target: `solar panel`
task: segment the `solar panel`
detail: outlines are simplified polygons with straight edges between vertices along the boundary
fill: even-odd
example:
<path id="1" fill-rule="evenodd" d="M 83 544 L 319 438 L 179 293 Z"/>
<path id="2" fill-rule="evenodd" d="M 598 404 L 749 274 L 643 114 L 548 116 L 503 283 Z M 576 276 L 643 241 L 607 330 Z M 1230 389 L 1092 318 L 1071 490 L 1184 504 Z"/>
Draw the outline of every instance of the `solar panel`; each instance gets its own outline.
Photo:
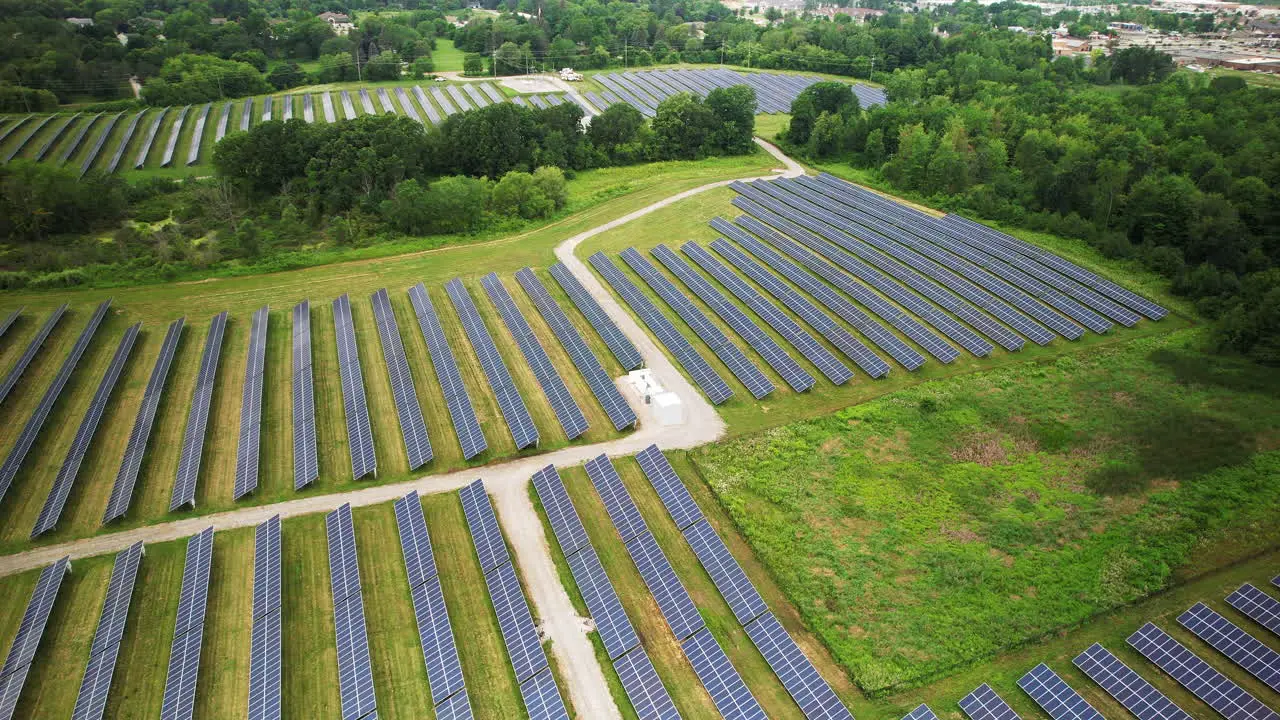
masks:
<path id="1" fill-rule="evenodd" d="M 704 520 L 686 528 L 683 534 L 698 558 L 700 563 L 711 577 L 717 588 L 730 606 L 739 622 L 745 625 L 769 609 L 755 587 L 713 528 Z"/>
<path id="2" fill-rule="evenodd" d="M 853 720 L 853 716 L 772 613 L 767 611 L 745 626 L 746 632 L 808 720 Z"/>
<path id="3" fill-rule="evenodd" d="M 653 486 L 678 529 L 682 530 L 704 519 L 704 515 L 669 462 L 656 445 L 650 445 L 635 456 L 637 461 L 649 482 Z"/>
<path id="4" fill-rule="evenodd" d="M 197 117 L 194 131 L 189 141 L 188 151 L 186 161 L 187 166 L 195 164 L 198 160 L 201 148 L 201 144 L 210 111 L 212 107 L 212 103 L 206 103 L 201 110 Z M 105 132 L 103 136 L 105 139 Z"/>
<path id="5" fill-rule="evenodd" d="M 901 719 L 904 720 L 939 720 L 936 714 L 925 704 L 921 704 Z"/>
<path id="6" fill-rule="evenodd" d="M 366 88 L 361 88 L 358 92 L 362 107 L 365 113 L 365 114 L 372 115 L 376 114 L 371 96 Z"/>
<path id="7" fill-rule="evenodd" d="M 180 318 L 170 323 L 149 379 L 126 448 L 102 521 L 104 525 L 125 515 L 131 502 L 133 491 L 168 373 L 184 324 L 184 319 Z"/>
<path id="8" fill-rule="evenodd" d="M 496 273 L 491 273 L 482 278 L 482 285 L 533 372 L 568 439 L 573 441 L 587 431 L 589 423 L 522 313 Z"/>
<path id="9" fill-rule="evenodd" d="M 581 549 L 590 546 L 589 539 L 573 504 L 554 465 L 548 465 L 532 475 L 532 482 L 564 556 L 570 557 Z"/>
<path id="10" fill-rule="evenodd" d="M 46 319 L 43 325 L 30 342 L 15 364 L 0 382 L 0 404 L 4 401 L 16 385 L 30 363 L 38 353 L 49 335 L 65 313 L 69 305 L 64 303 L 53 311 Z"/>
<path id="11" fill-rule="evenodd" d="M 80 123 L 75 133 L 63 146 L 57 160 L 58 164 L 65 164 L 69 157 L 80 148 L 88 132 L 97 122 L 102 117 L 103 113 L 99 112 L 86 119 L 84 122 Z M 74 118 L 67 123 L 69 128 L 74 121 Z"/>
<path id="12" fill-rule="evenodd" d="M 716 326 L 682 293 L 633 248 L 628 248 L 621 253 L 622 259 L 666 302 L 745 386 L 755 399 L 761 399 L 773 391 L 774 385 L 742 352 L 736 345 L 732 344 L 720 329 Z"/>
<path id="13" fill-rule="evenodd" d="M 499 624 L 503 638 L 517 681 L 522 682 L 547 667 L 547 660 L 533 622 L 526 600 L 512 564 L 507 562 L 487 572 L 485 577 L 488 590 Z"/>
<path id="14" fill-rule="evenodd" d="M 628 699 L 640 720 L 677 720 L 681 717 L 643 647 L 638 646 L 614 661 L 614 666 Z"/>
<path id="15" fill-rule="evenodd" d="M 1043 662 L 1020 678 L 1018 684 L 1041 708 L 1055 720 L 1103 720 L 1103 716 Z"/>
<path id="16" fill-rule="evenodd" d="M 733 392 L 719 375 L 691 345 L 688 341 L 645 295 L 638 290 L 613 264 L 603 253 L 598 252 L 588 259 L 609 285 L 613 287 L 674 357 L 716 406 L 732 398 Z"/>
<path id="17" fill-rule="evenodd" d="M 281 614 L 281 518 L 277 515 L 256 527 L 255 541 L 252 624 L 248 703 L 248 720 L 272 720 L 281 717 Z"/>
<path id="18" fill-rule="evenodd" d="M 403 87 L 396 87 L 396 95 L 405 114 L 412 119 L 421 123 L 423 122 L 407 92 Z"/>
<path id="19" fill-rule="evenodd" d="M 23 307 L 12 310 L 0 323 L 0 337 L 3 337 L 22 313 Z"/>
<path id="20" fill-rule="evenodd" d="M 489 382 L 517 449 L 524 449 L 538 444 L 539 434 L 524 402 L 517 389 L 509 371 L 470 296 L 460 279 L 455 278 L 445 285 L 446 291 L 463 325 L 464 330 Z"/>
<path id="21" fill-rule="evenodd" d="M 146 131 L 140 145 L 139 150 L 135 158 L 134 169 L 140 169 L 144 166 L 145 162 L 161 124 L 170 108 L 161 108 Z"/>
<path id="22" fill-rule="evenodd" d="M 193 716 L 207 603 L 213 544 L 213 528 L 209 527 L 188 541 L 177 617 L 167 671 L 161 710 L 161 720 L 190 720 Z"/>
<path id="23" fill-rule="evenodd" d="M 344 294 L 332 302 L 345 417 L 354 479 L 359 479 L 371 473 L 376 475 L 377 464 L 369 417 L 361 363 L 357 347 L 349 297 Z"/>
<path id="24" fill-rule="evenodd" d="M 112 135 L 113 131 L 125 113 L 121 112 L 107 119 L 105 125 L 84 156 L 80 166 L 79 177 L 83 177 L 93 166 L 97 160 L 108 138 Z M 122 138 L 121 142 L 126 141 Z"/>
<path id="25" fill-rule="evenodd" d="M 1149 622 L 1128 638 L 1129 644 L 1228 720 L 1253 720 L 1274 719 L 1280 716 L 1153 624 Z"/>
<path id="26" fill-rule="evenodd" d="M 596 300 L 564 264 L 557 262 L 550 266 L 549 272 L 593 328 L 600 336 L 624 370 L 631 371 L 643 365 L 643 358 L 632 343 L 600 306 Z"/>
<path id="27" fill-rule="evenodd" d="M 690 241 L 681 246 L 682 251 L 726 288 L 819 369 L 833 383 L 839 385 L 851 379 L 854 373 L 788 316 L 702 247 Z"/>
<path id="28" fill-rule="evenodd" d="M 959 706 L 971 720 L 1018 720 L 1018 716 L 1007 704 L 990 686 L 984 683 L 959 701 Z"/>
<path id="29" fill-rule="evenodd" d="M 609 658 L 615 659 L 638 645 L 640 641 L 593 546 L 587 545 L 566 559 Z"/>
<path id="30" fill-rule="evenodd" d="M 357 720 L 376 715 L 376 699 L 372 676 L 368 640 L 353 526 L 350 505 L 345 504 L 325 516 L 331 577 L 331 592 L 334 604 L 339 686 L 343 720 Z"/>
<path id="31" fill-rule="evenodd" d="M 726 720 L 766 720 L 766 715 L 710 631 L 705 628 L 682 642 L 682 647 L 700 680 L 709 693 L 717 709 Z"/>
<path id="32" fill-rule="evenodd" d="M 482 481 L 477 480 L 458 490 L 480 564 L 482 572 L 486 573 L 501 564 L 510 562 L 510 558 L 494 512 Z"/>
<path id="33" fill-rule="evenodd" d="M 212 398 L 227 316 L 225 311 L 212 318 L 205 344 L 185 428 L 182 449 L 170 503 L 170 512 L 186 506 L 195 507 L 197 485 Z"/>
<path id="34" fill-rule="evenodd" d="M 79 426 L 70 448 L 61 466 L 31 534 L 32 539 L 54 529 L 63 510 L 83 460 L 89 449 L 113 390 L 128 359 L 141 325 L 137 323 L 126 330 Z"/>
<path id="35" fill-rule="evenodd" d="M 339 95 L 344 114 L 345 119 L 350 120 L 355 119 L 358 114 L 353 103 L 350 93 L 346 90 L 342 90 Z"/>
<path id="36" fill-rule="evenodd" d="M 70 570 L 70 557 L 65 557 L 42 570 L 0 673 L 0 720 L 10 720 L 13 716 L 28 673 L 43 634 L 63 579 Z"/>
<path id="37" fill-rule="evenodd" d="M 437 87 L 433 87 L 430 89 L 432 97 L 441 108 L 446 116 L 452 115 L 458 112 L 457 108 L 453 104 L 445 94 Z"/>
<path id="38" fill-rule="evenodd" d="M 1176 705 L 1152 685 L 1099 644 L 1095 643 L 1073 660 L 1074 664 L 1100 686 L 1113 698 L 1127 709 L 1139 720 L 1191 720 L 1191 716 Z"/>
<path id="39" fill-rule="evenodd" d="M 480 83 L 479 87 L 490 99 L 492 102 L 497 103 L 504 101 L 504 97 L 498 92 L 494 86 L 489 83 Z"/>
<path id="40" fill-rule="evenodd" d="M 1197 636 L 1274 690 L 1280 691 L 1280 653 L 1265 645 L 1203 603 L 1197 603 L 1178 617 L 1178 622 Z"/>
<path id="41" fill-rule="evenodd" d="M 827 315 L 768 270 L 721 237 L 712 242 L 710 247 L 758 284 L 790 310 L 796 314 L 872 378 L 882 377 L 889 372 L 890 366 L 876 355 L 864 344 L 855 338 Z M 754 239 L 726 224 L 723 225 L 754 243 Z M 758 249 L 765 252 L 761 244 Z"/>
<path id="42" fill-rule="evenodd" d="M 802 392 L 812 387 L 815 382 L 813 377 L 796 363 L 769 335 L 765 333 L 742 311 L 665 245 L 660 244 L 651 250 L 652 254 L 670 271 L 674 274 L 761 356 L 788 384 L 795 392 Z"/>
<path id="43" fill-rule="evenodd" d="M 762 198 L 757 203 L 740 196 L 733 199 L 736 206 L 771 226 L 785 231 L 788 237 L 769 231 L 761 222 L 750 223 L 749 229 L 767 240 L 876 314 L 942 362 L 952 362 L 960 353 L 930 329 L 898 309 L 869 288 L 875 289 L 917 316 L 939 320 L 939 311 L 934 306 L 868 266 L 845 254 L 841 254 L 834 246 L 801 227 L 800 216 L 794 211 L 785 209 Z M 852 277 L 857 277 L 860 282 L 853 282 Z"/>
<path id="44" fill-rule="evenodd" d="M 215 143 L 220 142 L 225 136 L 232 111 L 233 102 L 226 102 L 223 106 L 215 132 Z M 290 97 L 290 101 L 286 106 L 284 115 L 286 120 L 291 117 L 292 102 Z M 123 149 L 124 145 L 127 141 L 127 136 L 117 152 L 118 155 Z"/>
<path id="45" fill-rule="evenodd" d="M 380 289 L 372 295 L 371 300 L 381 343 L 384 360 L 388 371 L 410 470 L 415 470 L 431 460 L 433 453 L 414 382 L 410 371 L 397 321 L 386 290 Z"/>
<path id="46" fill-rule="evenodd" d="M 266 338 L 270 307 L 264 306 L 255 312 L 252 319 L 242 395 L 240 432 L 237 453 L 236 475 L 233 498 L 237 500 L 254 491 L 258 486 L 260 437 L 262 418 L 262 393 L 265 364 Z"/>
<path id="47" fill-rule="evenodd" d="M 477 420 L 469 394 L 459 372 L 454 354 L 445 337 L 435 308 L 423 285 L 419 283 L 408 291 L 419 323 L 420 330 L 427 344 L 437 379 L 440 385 L 465 459 L 469 460 L 487 449 L 487 441 Z"/>
<path id="48" fill-rule="evenodd" d="M 89 658 L 73 711 L 72 720 L 95 720 L 103 717 L 132 596 L 139 564 L 144 552 L 143 543 L 139 542 L 116 555 L 107 591 L 91 647 Z"/>
<path id="49" fill-rule="evenodd" d="M 530 720 L 568 720 L 568 714 L 551 670 L 547 668 L 537 675 L 523 681 L 520 685 L 521 696 L 529 716 Z"/>
<path id="50" fill-rule="evenodd" d="M 517 279 L 545 321 L 555 334 L 617 430 L 635 426 L 637 419 L 634 411 L 623 397 L 581 335 L 532 270 L 526 267 L 515 274 Z"/>
<path id="51" fill-rule="evenodd" d="M 34 410 L 24 426 L 0 469 L 0 501 L 7 494 L 27 454 L 37 438 L 54 406 L 99 327 L 111 303 L 109 299 L 99 305 L 82 331 Z"/>
<path id="52" fill-rule="evenodd" d="M 318 462 L 315 415 L 310 311 L 308 299 L 293 307 L 292 318 L 293 352 L 292 356 L 293 436 L 294 480 L 295 490 L 299 490 L 318 479 Z"/>
<path id="53" fill-rule="evenodd" d="M 185 106 L 179 112 L 170 130 L 170 133 L 165 148 L 162 153 L 161 167 L 170 167 L 172 163 L 173 157 L 176 149 L 176 145 L 187 115 L 191 106 Z"/>
<path id="54" fill-rule="evenodd" d="M 679 579 L 665 554 L 658 545 L 652 534 L 647 530 L 625 542 L 628 552 L 677 640 L 684 640 L 705 626 L 702 618 L 687 591 Z"/>
<path id="55" fill-rule="evenodd" d="M 585 469 L 597 492 L 600 496 L 613 523 L 624 543 L 637 535 L 649 531 L 635 504 L 612 463 L 606 455 L 602 454 L 585 463 Z"/>
<path id="56" fill-rule="evenodd" d="M 438 705 L 460 691 L 465 692 L 464 681 L 455 641 L 436 566 L 429 536 L 417 492 L 413 491 L 395 501 L 395 509 L 401 542 L 433 703 Z"/>
<path id="57" fill-rule="evenodd" d="M 1237 610 L 1265 627 L 1275 635 L 1280 636 L 1280 602 L 1271 597 L 1251 584 L 1246 583 L 1227 597 L 1225 601 Z"/>
<path id="58" fill-rule="evenodd" d="M 472 720 L 473 714 L 467 691 L 465 687 L 447 699 L 435 704 L 434 710 L 436 720 Z"/>

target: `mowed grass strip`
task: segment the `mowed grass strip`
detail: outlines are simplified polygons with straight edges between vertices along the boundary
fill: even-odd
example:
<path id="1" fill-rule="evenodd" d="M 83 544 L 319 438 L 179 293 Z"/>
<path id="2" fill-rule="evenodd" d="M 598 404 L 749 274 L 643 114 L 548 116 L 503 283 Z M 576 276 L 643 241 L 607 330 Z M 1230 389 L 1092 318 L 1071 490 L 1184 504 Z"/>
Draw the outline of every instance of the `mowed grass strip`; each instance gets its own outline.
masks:
<path id="1" fill-rule="evenodd" d="M 455 492 L 422 497 L 426 521 L 457 646 L 468 694 L 476 717 L 497 720 L 527 717 L 502 639 L 500 629 L 487 594 L 484 577 L 476 556 L 459 497 Z"/>
<path id="2" fill-rule="evenodd" d="M 294 494 L 292 359 L 292 307 L 272 308 L 269 317 L 262 395 L 262 420 L 259 457 L 259 484 L 256 497 L 263 500 L 285 500 Z"/>
<path id="3" fill-rule="evenodd" d="M 338 677 L 334 615 L 324 514 L 317 514 L 289 520 L 282 527 L 282 691 L 283 717 L 302 719 L 339 717 L 341 710 Z"/>
<path id="4" fill-rule="evenodd" d="M 202 643 L 200 671 L 196 697 L 195 716 L 209 718 L 242 718 L 247 716 L 253 605 L 253 584 L 255 560 L 255 532 L 253 527 L 215 533 L 206 618 Z"/>

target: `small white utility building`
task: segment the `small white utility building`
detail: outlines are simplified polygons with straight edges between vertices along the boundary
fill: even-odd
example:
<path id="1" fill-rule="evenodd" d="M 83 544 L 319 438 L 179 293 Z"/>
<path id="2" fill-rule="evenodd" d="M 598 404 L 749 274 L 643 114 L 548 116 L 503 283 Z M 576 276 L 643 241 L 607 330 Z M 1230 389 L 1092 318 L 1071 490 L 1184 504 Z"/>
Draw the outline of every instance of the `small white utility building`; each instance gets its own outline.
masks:
<path id="1" fill-rule="evenodd" d="M 649 368 L 642 368 L 629 372 L 625 379 L 626 383 L 651 417 L 660 425 L 666 426 L 684 424 L 685 418 L 682 403 L 677 393 L 666 391 L 658 382 Z"/>

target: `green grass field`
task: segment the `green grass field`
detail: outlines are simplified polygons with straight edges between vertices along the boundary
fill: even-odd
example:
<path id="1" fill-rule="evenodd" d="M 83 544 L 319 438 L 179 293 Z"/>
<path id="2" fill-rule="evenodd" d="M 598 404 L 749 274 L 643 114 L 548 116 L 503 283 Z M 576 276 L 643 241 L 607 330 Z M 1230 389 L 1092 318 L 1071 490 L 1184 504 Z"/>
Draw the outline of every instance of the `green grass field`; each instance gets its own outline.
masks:
<path id="1" fill-rule="evenodd" d="M 464 68 L 465 53 L 459 49 L 455 48 L 453 41 L 449 39 L 437 38 L 435 49 L 432 53 L 432 60 L 436 72 L 462 72 Z"/>

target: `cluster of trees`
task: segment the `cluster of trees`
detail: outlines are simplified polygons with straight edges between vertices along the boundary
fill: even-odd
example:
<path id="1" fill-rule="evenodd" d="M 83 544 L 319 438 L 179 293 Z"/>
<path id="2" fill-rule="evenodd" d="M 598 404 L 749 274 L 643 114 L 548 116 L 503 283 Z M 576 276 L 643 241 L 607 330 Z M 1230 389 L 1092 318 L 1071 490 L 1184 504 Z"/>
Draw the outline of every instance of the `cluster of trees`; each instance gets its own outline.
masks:
<path id="1" fill-rule="evenodd" d="M 1105 67 L 1086 68 L 1069 59 L 1026 53 L 1025 39 L 970 32 L 946 40 L 942 58 L 926 68 L 896 71 L 886 84 L 891 103 L 863 112 L 829 84 L 814 85 L 797 99 L 786 143 L 814 157 L 845 160 L 873 171 L 898 190 L 929 198 L 930 203 L 1025 227 L 1086 239 L 1111 257 L 1136 258 L 1173 280 L 1175 290 L 1196 300 L 1203 314 L 1217 319 L 1223 343 L 1266 362 L 1280 364 L 1280 166 L 1280 136 L 1275 131 L 1280 111 L 1280 92 L 1245 85 L 1240 79 L 1168 74 L 1148 50 L 1117 54 Z M 1103 71 L 1139 82 L 1120 91 L 1095 87 Z"/>
<path id="2" fill-rule="evenodd" d="M 532 173 L 516 170 L 509 171 L 497 181 L 460 175 L 442 178 L 426 184 L 415 179 L 406 180 L 396 185 L 390 197 L 382 202 L 379 209 L 384 220 L 392 227 L 405 234 L 417 235 L 471 232 L 507 218 L 536 219 L 546 217 L 565 206 L 568 200 L 567 180 L 562 170 L 553 166 L 541 166 Z"/>

